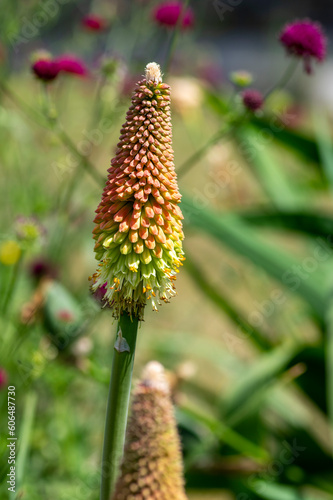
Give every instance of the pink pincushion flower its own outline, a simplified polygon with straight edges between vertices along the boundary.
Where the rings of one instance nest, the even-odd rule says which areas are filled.
[[[241,95],[242,97],[243,103],[246,108],[251,111],[255,111],[261,108],[263,104],[264,100],[262,94],[258,91],[253,89],[250,89],[243,91]]]
[[[153,11],[153,17],[156,22],[160,24],[165,26],[172,27],[176,26],[180,15],[182,13],[183,5],[181,1],[165,1],[158,5]],[[194,22],[194,16],[193,12],[191,8],[187,8],[185,12],[183,12],[182,17],[182,28],[188,28],[193,26]]]
[[[75,56],[69,55],[65,55],[58,57],[55,61],[60,69],[60,71],[68,73],[75,74],[79,76],[88,76],[88,71],[83,61]]]
[[[50,59],[37,59],[32,66],[32,70],[37,78],[45,82],[50,82],[54,80],[58,75],[60,71],[59,66],[57,62]]]
[[[106,21],[100,16],[93,14],[89,14],[82,19],[82,25],[85,29],[96,32],[105,30],[107,26],[107,25]]]
[[[306,20],[296,21],[285,26],[279,36],[280,42],[285,46],[288,53],[304,60],[304,66],[307,73],[311,73],[311,68],[310,64],[311,58],[315,59],[320,62],[323,61],[326,55],[326,38],[323,32],[321,25],[310,20],[304,19]]]

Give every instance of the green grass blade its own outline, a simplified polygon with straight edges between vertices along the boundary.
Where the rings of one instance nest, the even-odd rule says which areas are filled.
[[[265,131],[266,135],[268,133],[283,145],[287,147],[299,156],[303,157],[307,162],[311,161],[318,164],[320,163],[320,159],[318,147],[315,140],[312,137],[298,131],[286,128],[284,125],[277,121],[274,116],[270,118],[264,118],[252,117],[251,122],[258,130]]]
[[[251,158],[247,160],[249,164],[252,168],[260,183],[263,189],[266,193],[273,204],[281,210],[296,208],[300,203],[299,193],[292,187],[290,181],[284,173],[283,170],[269,147],[259,142],[258,147],[258,131],[252,126],[245,126],[239,128],[235,135],[237,143],[243,147],[238,148],[243,152],[245,157],[250,150]]]
[[[318,113],[318,112],[314,114],[314,121],[315,133],[318,146],[319,154],[320,159],[324,170],[325,175],[329,183],[332,194],[333,192],[333,147],[332,140],[330,134],[330,127],[326,116],[324,112]]]
[[[246,335],[249,340],[255,344],[258,349],[265,350],[270,349],[271,345],[266,338],[265,334],[250,324],[236,308],[231,302],[228,297],[224,295],[208,282],[203,273],[190,257],[188,252],[186,252],[185,268],[188,273],[201,291],[221,310],[241,329],[242,333]]]
[[[183,195],[182,208],[184,214],[186,223],[190,226],[202,230],[219,241],[267,272],[273,278],[280,282],[286,287],[298,294],[310,304],[319,317],[322,317],[326,309],[326,291],[320,276],[315,271],[311,275],[311,279],[302,279],[294,271],[299,264],[298,260],[283,250],[266,242],[264,239],[258,237],[257,233],[241,220],[237,215],[233,214],[226,216],[222,216],[207,209],[203,210],[194,204],[194,202],[187,197]]]
[[[264,499],[271,500],[320,500],[319,497],[309,493],[304,492],[304,489],[300,490],[293,487],[283,485],[275,483],[262,480],[254,480],[251,484],[252,486],[252,490],[260,497]],[[327,495],[320,498],[327,498]]]
[[[214,434],[217,439],[227,444],[239,452],[252,458],[260,463],[266,463],[269,459],[269,455],[267,451],[253,443],[220,421],[210,416],[204,414],[200,411],[191,407],[185,406],[181,406],[178,411],[191,418],[196,422],[200,423],[207,429]]]
[[[246,369],[240,379],[234,383],[227,394],[222,398],[220,406],[223,417],[229,423],[234,423],[242,412],[244,407],[250,402],[255,399],[256,395],[261,393],[262,389],[267,389],[273,381],[283,373],[288,364],[300,349],[300,346],[296,346],[292,341],[287,344],[281,345],[270,352],[261,355],[258,359],[254,361],[252,365]]]
[[[333,233],[333,218],[330,217],[324,214],[300,211],[288,211],[280,212],[269,208],[262,211],[243,212],[238,214],[245,222],[257,227],[263,226],[264,227],[286,229],[312,236],[318,236],[324,238],[330,237]]]
[[[332,438],[333,436],[333,301],[331,296],[329,304],[329,308],[326,316],[327,328],[327,333],[326,356],[326,368],[327,390],[327,404],[328,418],[330,423]],[[333,448],[331,451],[333,455]]]

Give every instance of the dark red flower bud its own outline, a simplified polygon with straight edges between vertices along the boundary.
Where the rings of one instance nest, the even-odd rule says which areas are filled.
[[[244,106],[249,110],[254,111],[258,110],[259,109],[263,106],[264,99],[262,95],[259,91],[250,89],[242,92],[242,98]]]
[[[54,80],[59,74],[60,68],[57,62],[49,59],[38,59],[32,66],[32,70],[37,78],[45,82],[49,82]]]

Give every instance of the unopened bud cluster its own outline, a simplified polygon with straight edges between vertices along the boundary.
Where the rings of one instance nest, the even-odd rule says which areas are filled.
[[[155,63],[149,63],[146,68],[145,78],[137,84],[125,122],[122,128],[116,154],[111,163],[107,182],[103,192],[102,199],[96,211],[94,235],[96,259],[100,261],[97,272],[92,276],[92,291],[105,287],[103,300],[113,309],[115,318],[124,312],[142,319],[144,307],[149,299],[155,311],[160,301],[167,301],[175,295],[174,282],[178,268],[184,260],[182,246],[183,235],[181,220],[183,216],[178,205],[180,200],[173,160],[171,117],[170,112],[170,87],[162,81],[159,66]]]

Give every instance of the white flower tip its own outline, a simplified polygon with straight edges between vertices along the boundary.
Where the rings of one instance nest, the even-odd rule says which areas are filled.
[[[170,390],[169,384],[167,380],[164,368],[158,361],[152,361],[147,364],[143,370],[141,379],[140,384],[163,392],[169,394]]]
[[[160,65],[154,62],[150,63],[148,63],[145,69],[145,78],[147,82],[154,82],[152,83],[158,84],[162,82],[162,75],[160,67]]]

